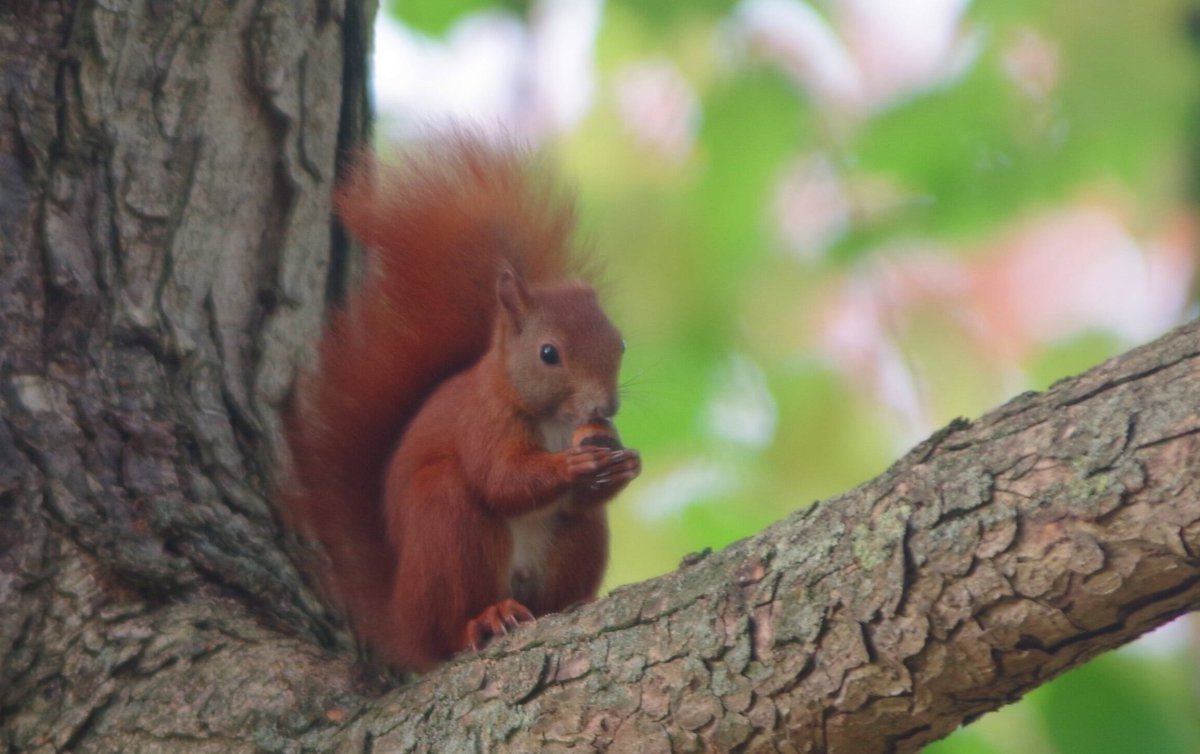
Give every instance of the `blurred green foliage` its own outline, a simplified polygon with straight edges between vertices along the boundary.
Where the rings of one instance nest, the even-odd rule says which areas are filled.
[[[609,0],[595,48],[597,95],[591,114],[554,144],[581,193],[583,233],[606,263],[610,306],[630,345],[620,426],[625,442],[643,451],[646,473],[613,508],[613,552],[609,586],[666,572],[687,552],[725,545],[823,497],[848,489],[881,471],[914,440],[893,409],[818,349],[829,298],[882,258],[915,243],[962,262],[984,257],[1025,224],[1085,197],[1101,196],[1134,236],[1157,237],[1188,205],[1196,144],[1197,56],[1186,35],[1186,6],[1177,0],[1138,2],[982,0],[971,4],[962,25],[976,52],[964,71],[851,119],[836,114],[783,71],[749,52],[721,53],[735,3],[718,0]],[[1107,655],[930,748],[939,753],[1200,752],[1199,674],[1178,645],[1171,655]],[[1021,389],[1042,389],[1131,345],[1121,335],[1099,327],[1054,340],[1025,343],[1015,364],[1000,364],[972,330],[935,302],[913,308],[887,331],[916,382],[929,430],[959,415],[976,416]],[[849,225],[821,254],[792,254],[771,215],[779,182],[790,162],[813,152],[824,153],[852,191],[881,193],[877,207],[851,213]],[[656,152],[634,137],[614,91],[631,64],[666,60],[691,87],[699,107],[694,142],[683,161]],[[385,9],[417,30],[442,35],[462,14],[497,4],[466,0],[389,0]],[[1028,37],[1051,50],[1048,90],[1035,96],[1021,90],[1009,70],[1014,47]],[[721,423],[731,409],[768,421],[758,437],[740,436]],[[525,15],[531,4],[511,1],[501,7]],[[831,4],[817,3],[818,14],[832,19]]]
[[[385,0],[382,7],[384,12],[402,20],[408,26],[418,31],[436,35],[445,33],[453,23],[469,13],[501,7],[506,7],[511,10],[520,11],[524,10],[527,4],[516,0],[512,2],[495,2],[491,0],[439,0],[416,2],[405,0]]]

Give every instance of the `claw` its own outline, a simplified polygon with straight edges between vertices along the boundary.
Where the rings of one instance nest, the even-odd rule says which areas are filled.
[[[516,628],[522,623],[533,622],[536,618],[524,605],[510,598],[490,606],[468,622],[464,630],[463,646],[476,652],[482,649],[490,638],[509,634],[509,628]]]

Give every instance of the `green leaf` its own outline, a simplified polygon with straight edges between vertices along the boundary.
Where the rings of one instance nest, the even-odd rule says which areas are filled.
[[[401,21],[410,28],[433,35],[442,35],[459,19],[466,14],[490,8],[506,8],[523,14],[528,4],[525,0],[509,0],[505,2],[494,2],[486,0],[385,0],[384,9],[389,16]]]
[[[659,27],[667,27],[677,24],[680,20],[694,16],[701,12],[713,15],[728,13],[738,4],[738,0],[690,0],[686,2],[678,2],[678,0],[610,0],[611,5],[619,5],[635,12],[647,22]]]

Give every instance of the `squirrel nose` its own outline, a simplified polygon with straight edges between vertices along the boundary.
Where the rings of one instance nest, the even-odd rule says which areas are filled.
[[[589,420],[594,420],[611,419],[617,412],[619,408],[619,401],[614,397],[603,400],[595,405],[589,415]]]

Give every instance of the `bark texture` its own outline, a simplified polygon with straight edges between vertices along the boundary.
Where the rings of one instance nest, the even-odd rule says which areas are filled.
[[[1025,394],[973,423],[958,421],[917,447],[884,475],[840,497],[824,501],[718,553],[691,558],[674,574],[617,591],[597,604],[543,621],[481,656],[458,661],[369,710],[344,733],[376,751],[582,751],[911,752],[1073,667],[1200,604],[1200,325],[1195,323],[1042,394]]]
[[[322,314],[334,240],[328,221],[338,142],[360,141],[364,124],[363,7],[334,0],[250,0],[171,2],[152,0],[53,0],[46,2],[0,2],[0,598],[0,739],[7,751],[108,750],[247,751],[307,718],[300,710],[342,676],[313,673],[300,698],[290,695],[289,679],[331,634],[321,606],[304,586],[281,544],[267,496],[279,406]],[[294,647],[286,666],[279,646]]]
[[[957,422],[914,450],[881,477],[715,554],[692,556],[675,574],[623,589],[590,606],[548,619],[408,685],[382,692],[365,676],[341,630],[293,567],[268,502],[278,408],[345,268],[342,243],[328,222],[338,145],[354,142],[363,131],[363,8],[342,2],[62,0],[0,4],[0,667],[0,743],[9,751],[610,751],[908,752],[1097,654],[1200,604],[1200,330],[1195,323],[1040,395],[1024,395],[973,423]]]

